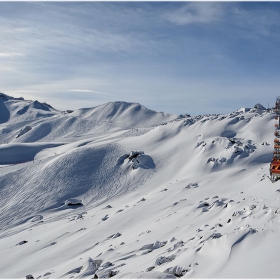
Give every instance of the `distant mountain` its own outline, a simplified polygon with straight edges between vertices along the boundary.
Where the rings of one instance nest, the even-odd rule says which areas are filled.
[[[91,108],[86,108],[73,111],[58,111],[48,104],[35,101],[24,100],[23,98],[15,98],[2,94],[0,97],[0,125],[2,122],[2,131],[0,127],[0,138],[2,143],[15,142],[33,142],[38,141],[42,142],[47,141],[64,141],[72,137],[79,135],[117,131],[125,129],[137,129],[141,127],[148,127],[157,125],[172,120],[177,119],[179,115],[173,115],[165,113],[153,111],[137,103],[119,102],[112,102]]]
[[[36,120],[41,117],[51,116],[58,113],[59,111],[55,109],[47,103],[41,103],[37,101],[24,100],[24,98],[15,98],[7,95],[3,93],[0,93],[0,123],[11,122],[20,122]]]
[[[73,116],[85,119],[89,119],[97,121],[108,121],[117,123],[122,124],[122,126],[130,127],[133,126],[148,126],[160,124],[160,123],[176,119],[180,115],[173,115],[161,112],[157,112],[149,109],[137,103],[121,102],[111,102],[92,108],[87,108],[76,110],[70,115]]]
[[[254,107],[255,109],[266,110],[266,108],[262,105],[259,103],[257,103]]]

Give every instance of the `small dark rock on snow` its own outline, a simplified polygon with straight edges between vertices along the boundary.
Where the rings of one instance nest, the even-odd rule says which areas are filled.
[[[148,272],[152,271],[155,267],[156,266],[150,266],[152,267],[148,267],[146,270],[146,272]]]
[[[28,242],[29,241],[24,240],[20,242],[16,245],[22,245]]]
[[[73,198],[71,198],[65,201],[65,205],[70,206],[81,206],[83,205],[82,200],[77,199]]]
[[[112,269],[109,273],[109,278],[110,278],[118,274],[119,271],[112,271]]]

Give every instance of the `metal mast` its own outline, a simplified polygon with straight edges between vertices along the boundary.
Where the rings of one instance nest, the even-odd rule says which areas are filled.
[[[275,114],[276,114],[275,119],[275,129],[274,136],[275,134],[274,144],[274,148],[273,157],[270,166],[270,173],[271,179],[275,180],[274,181],[280,178],[280,96],[276,98],[276,102],[274,110]]]

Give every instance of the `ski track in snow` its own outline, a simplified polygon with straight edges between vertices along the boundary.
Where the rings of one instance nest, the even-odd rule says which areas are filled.
[[[143,173],[139,179],[129,174],[124,174],[116,164],[116,159],[126,151],[117,149],[115,145],[112,153],[108,154],[102,162],[100,169],[99,177],[96,184],[93,181],[89,189],[84,196],[81,197],[85,204],[82,208],[83,211],[89,210],[110,200],[136,190],[140,186],[146,183],[148,179],[152,176],[154,172],[158,171],[158,168],[152,171],[148,171]],[[20,188],[20,192],[17,188],[5,188],[5,190],[0,190],[0,195],[5,199],[2,199],[2,204],[9,206],[9,202],[16,196],[18,201],[25,201],[17,205],[13,205],[11,212],[11,208],[3,207],[0,222],[4,228],[11,226],[16,219],[18,223],[23,223],[27,217],[40,210],[40,206],[42,206],[48,202],[54,200],[57,195],[62,192],[67,193],[67,187],[61,188],[60,181],[59,181],[54,184],[47,194],[41,197],[41,193],[34,192],[28,193],[28,199],[24,188]],[[70,216],[81,211],[81,209],[76,209],[67,214],[58,214],[48,219],[44,219],[44,223],[56,221]],[[41,179],[45,185],[51,184],[48,178],[52,178],[53,174],[50,172],[46,172]],[[15,182],[11,181],[8,174],[6,175],[7,179],[1,184],[9,186],[13,186]],[[4,235],[0,235],[0,239],[23,229],[23,228],[15,230],[10,231],[12,232],[7,231]],[[65,159],[61,162],[61,166],[65,169],[69,168],[68,163],[69,161]],[[31,185],[37,185],[40,181],[34,180]],[[32,165],[21,173],[27,173],[32,166]],[[110,177],[110,174],[121,174],[117,176]],[[16,184],[21,185],[21,180]]]

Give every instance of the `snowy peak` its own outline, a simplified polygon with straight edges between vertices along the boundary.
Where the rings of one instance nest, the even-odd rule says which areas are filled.
[[[47,111],[51,111],[51,109],[55,109],[52,106],[46,103],[40,103],[40,102],[36,100],[37,101],[32,102],[32,105],[31,106],[35,109],[37,109]]]
[[[262,105],[259,103],[258,103],[253,107],[256,109],[262,110],[266,110],[266,108]]]
[[[7,95],[1,92],[0,93],[0,101],[1,99],[4,100],[24,100],[24,98],[23,97],[17,98]]]
[[[59,112],[47,103],[40,103],[38,100],[34,101],[24,100],[24,98],[15,98],[7,95],[3,93],[0,93],[0,123],[13,122],[11,123],[18,122],[23,122],[28,121],[35,120],[39,118],[53,115]]]
[[[91,119],[99,121],[108,121],[117,123],[121,123],[127,127],[136,126],[147,126],[159,124],[163,122],[169,121],[178,118],[178,116],[160,112],[153,111],[137,103],[122,102],[118,101],[119,102],[112,102],[108,103],[92,108],[81,109],[76,111],[70,115],[86,119]]]
[[[19,106],[19,110],[16,111],[17,116],[18,115],[22,115],[26,113],[27,112],[35,111],[40,110],[49,112],[51,111],[51,107],[49,107],[44,104],[37,101],[32,101],[31,103],[27,103],[19,104],[22,106]]]

